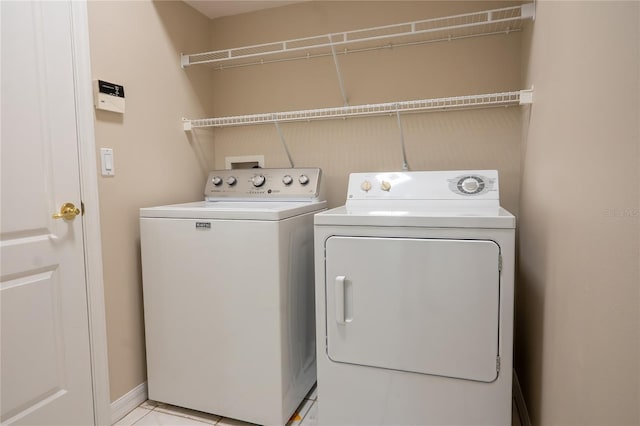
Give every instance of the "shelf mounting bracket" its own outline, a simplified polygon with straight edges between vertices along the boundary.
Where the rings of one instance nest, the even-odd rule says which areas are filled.
[[[330,42],[331,51],[334,63],[336,70],[339,86],[343,101],[344,106],[348,106],[348,101],[345,90],[343,82],[342,75],[334,45],[331,34],[328,34],[329,44]]]
[[[531,104],[533,103],[533,86],[529,89],[524,89],[519,91],[519,103],[520,105]]]
[[[397,123],[399,130],[400,136],[400,140],[402,156],[402,171],[409,171],[409,166],[407,160],[405,147],[405,143],[403,129],[400,114],[399,106],[396,104],[396,111]]]
[[[189,55],[186,55],[182,53],[180,54],[180,58],[181,68],[183,68],[184,70],[185,67],[190,65],[190,59]]]
[[[536,1],[536,0],[532,2],[521,5],[521,18],[524,19],[529,19],[529,18],[535,21]]]
[[[285,139],[276,116],[274,114],[273,118],[275,126],[286,154],[291,168],[295,167]]]

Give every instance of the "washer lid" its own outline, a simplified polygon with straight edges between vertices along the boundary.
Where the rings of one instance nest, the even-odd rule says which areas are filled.
[[[298,202],[285,202],[259,201],[249,202],[209,201],[199,201],[197,202],[145,208],[140,209],[140,218],[168,218],[246,220],[262,220],[271,221],[280,220],[310,212],[326,209],[326,201]]]
[[[385,209],[372,209],[368,208],[362,209],[343,206],[315,214],[314,221],[315,225],[381,226],[386,227],[392,226],[446,228],[515,228],[516,222],[515,217],[503,207],[493,208],[462,209],[456,210],[431,208],[427,209],[416,209],[405,203],[395,203],[395,205],[390,205]]]

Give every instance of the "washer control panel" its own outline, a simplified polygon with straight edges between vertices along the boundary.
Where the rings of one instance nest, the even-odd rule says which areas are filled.
[[[317,168],[303,168],[269,169],[256,168],[249,169],[214,170],[209,173],[205,187],[205,199],[209,201],[223,199],[307,200],[317,199],[320,194],[321,170]]]

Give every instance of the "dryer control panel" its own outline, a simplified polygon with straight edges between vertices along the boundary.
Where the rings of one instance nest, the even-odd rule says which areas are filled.
[[[350,175],[347,199],[347,204],[364,203],[368,204],[393,200],[401,200],[411,203],[426,203],[430,206],[446,206],[454,204],[460,206],[470,203],[477,207],[481,204],[488,206],[499,206],[499,195],[498,174],[496,170],[461,170],[456,171],[415,171],[356,173]]]
[[[237,199],[288,200],[296,201],[320,199],[321,168],[303,168],[269,169],[257,168],[252,169],[215,170],[210,172],[205,187],[205,199],[209,201]]]

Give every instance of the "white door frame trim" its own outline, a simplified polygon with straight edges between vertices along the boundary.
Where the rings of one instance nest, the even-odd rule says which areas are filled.
[[[111,416],[107,340],[100,223],[94,124],[92,84],[89,41],[87,6],[86,1],[71,1],[74,81],[76,104],[81,190],[81,195],[84,205],[83,224],[84,248],[90,341],[94,412],[94,421],[96,425],[112,425]]]

